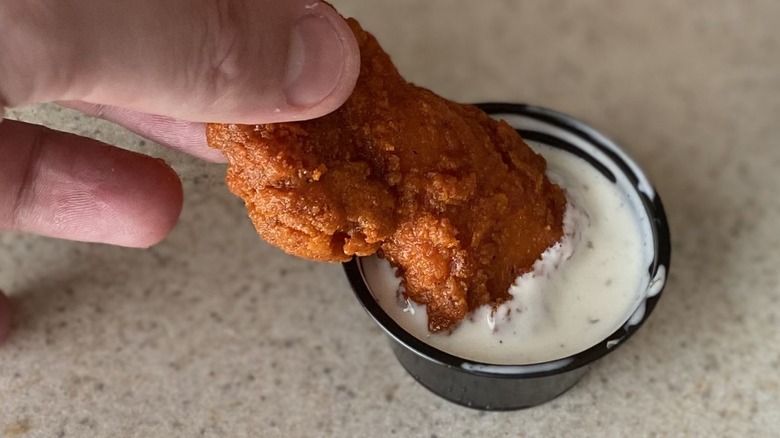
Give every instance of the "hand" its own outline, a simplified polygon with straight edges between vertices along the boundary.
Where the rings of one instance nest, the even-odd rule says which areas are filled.
[[[349,27],[333,9],[318,0],[103,0],[0,0],[0,107],[52,101],[119,124],[147,138],[214,162],[224,158],[205,145],[204,122],[266,123],[314,118],[335,110],[348,98],[359,73],[359,50]],[[15,230],[60,238],[146,248],[160,241],[173,228],[182,207],[182,188],[177,175],[161,161],[74,135],[53,131],[44,127],[5,120],[0,125],[0,230]],[[8,302],[0,293],[0,339],[7,330]]]

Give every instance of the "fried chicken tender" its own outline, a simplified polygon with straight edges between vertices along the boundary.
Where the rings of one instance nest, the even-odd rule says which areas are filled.
[[[496,305],[511,298],[507,290],[517,276],[529,271],[542,252],[562,237],[562,218],[566,201],[560,188],[545,179],[546,160],[533,152],[507,123],[494,120],[473,106],[456,104],[405,81],[372,35],[363,31],[355,20],[348,20],[361,48],[361,71],[354,93],[339,110],[322,118],[301,122],[258,125],[208,124],[207,135],[210,146],[221,150],[230,162],[226,181],[233,193],[245,200],[248,212],[260,236],[292,255],[319,261],[344,262],[355,256],[366,256],[378,252],[399,270],[407,298],[427,306],[429,331],[452,330],[471,310],[483,305]]]

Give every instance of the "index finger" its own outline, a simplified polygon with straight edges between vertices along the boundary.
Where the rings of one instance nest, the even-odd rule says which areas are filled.
[[[90,116],[100,118],[118,124],[139,135],[155,142],[211,162],[222,163],[226,162],[225,157],[218,150],[208,147],[205,134],[206,130],[204,123],[190,122],[159,115],[148,114],[108,105],[100,105],[76,101],[59,102],[63,106],[80,111]]]

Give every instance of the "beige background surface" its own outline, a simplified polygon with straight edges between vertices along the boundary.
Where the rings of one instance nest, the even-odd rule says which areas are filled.
[[[13,116],[66,129],[169,159],[185,179],[186,205],[178,227],[164,243],[146,251],[58,241],[26,235],[0,234],[0,286],[13,297],[17,318],[10,341],[0,348],[0,437],[395,436],[445,437],[468,436],[777,436],[780,424],[780,234],[777,230],[780,194],[780,34],[775,30],[780,7],[777,1],[610,1],[336,0],[335,4],[376,34],[408,78],[457,101],[521,101],[547,106],[579,117],[621,142],[654,180],[666,204],[673,232],[673,267],[667,290],[650,322],[628,344],[598,364],[575,389],[547,405],[512,413],[480,413],[444,402],[420,387],[397,365],[381,333],[355,301],[339,266],[308,263],[287,256],[257,240],[240,204],[220,183],[224,170],[168,151],[112,126],[49,105],[10,112]]]

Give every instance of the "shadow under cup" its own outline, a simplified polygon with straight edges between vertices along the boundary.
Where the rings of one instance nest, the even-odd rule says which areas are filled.
[[[528,141],[564,150],[585,160],[626,193],[630,191],[637,194],[643,205],[650,231],[648,244],[653,244],[653,257],[647,268],[650,280],[646,291],[631,314],[625,316],[623,325],[609,336],[584,351],[558,359],[534,364],[516,365],[498,365],[478,362],[457,357],[432,347],[406,331],[382,309],[375,299],[363,273],[361,257],[344,264],[346,275],[358,299],[370,315],[389,337],[391,348],[399,361],[412,377],[432,392],[454,403],[482,410],[508,410],[526,408],[549,401],[574,386],[588,370],[590,364],[606,355],[627,341],[646,321],[661,295],[669,269],[671,250],[669,228],[660,198],[640,169],[616,144],[582,122],[560,113],[539,107],[517,104],[492,103],[476,105],[494,118],[503,119],[512,126]]]

